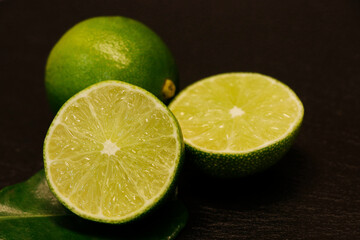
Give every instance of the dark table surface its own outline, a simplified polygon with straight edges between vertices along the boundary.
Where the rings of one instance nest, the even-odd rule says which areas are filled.
[[[123,15],[139,20],[147,25],[160,35],[172,51],[179,67],[182,89],[194,81],[218,73],[240,71],[263,73],[275,77],[290,86],[299,96],[305,106],[305,116],[301,132],[288,154],[275,166],[259,175],[237,180],[216,180],[206,177],[189,167],[185,168],[179,184],[179,196],[191,212],[188,224],[178,239],[360,239],[360,78],[360,0],[276,1],[258,0],[216,1],[157,1],[125,0],[84,1],[62,0],[51,1],[29,0],[0,0],[0,188],[25,180],[43,167],[42,154],[43,139],[53,116],[47,103],[44,85],[44,66],[50,50],[63,33],[77,22],[90,17],[102,15]]]

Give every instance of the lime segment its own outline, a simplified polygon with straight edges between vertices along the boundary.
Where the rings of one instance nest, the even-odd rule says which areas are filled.
[[[153,95],[138,87],[118,81],[104,81],[85,89],[65,103],[54,119],[46,137],[44,147],[44,157],[46,174],[50,187],[62,203],[75,213],[85,218],[102,222],[118,223],[129,221],[145,213],[159,202],[171,188],[178,170],[183,149],[182,144],[182,138],[177,121],[168,109]]]

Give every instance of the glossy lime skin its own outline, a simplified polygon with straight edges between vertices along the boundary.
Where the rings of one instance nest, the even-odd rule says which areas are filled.
[[[105,80],[119,80],[137,85],[147,90],[163,101],[167,101],[161,91],[166,79],[171,80],[178,88],[178,74],[174,59],[171,53],[159,36],[146,26],[139,22],[129,18],[117,16],[107,16],[105,17],[97,17],[86,20],[79,23],[66,32],[56,44],[49,55],[46,66],[45,75],[45,85],[50,105],[55,112],[72,96],[83,89],[97,82]]]

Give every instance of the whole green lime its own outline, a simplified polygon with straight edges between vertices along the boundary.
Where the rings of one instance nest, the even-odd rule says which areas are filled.
[[[117,16],[105,16],[88,19],[77,24],[65,33],[52,49],[47,61],[45,75],[45,85],[51,108],[56,111],[72,96],[83,89],[97,82],[105,80],[119,80],[137,85],[151,92],[161,100],[165,102],[174,96],[178,82],[177,70],[173,56],[165,44],[156,33],[143,24],[139,22],[129,18]]]

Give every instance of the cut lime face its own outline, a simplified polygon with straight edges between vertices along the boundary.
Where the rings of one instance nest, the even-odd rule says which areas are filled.
[[[273,156],[282,155],[288,148],[302,120],[304,111],[302,103],[293,91],[282,83],[270,77],[254,73],[230,73],[218,75],[201,80],[188,87],[179,94],[169,106],[179,122],[184,136],[185,143],[198,160],[196,162],[214,175],[230,175],[221,172],[231,171],[233,175],[247,175],[261,170],[273,164],[276,159],[264,153],[264,150],[272,150]],[[224,158],[231,163],[226,164]]]
[[[183,150],[182,137],[177,121],[169,110],[153,95],[138,87],[118,81],[105,81],[100,83],[93,85],[77,94],[65,103],[54,119],[48,131],[44,144],[44,159],[46,174],[50,187],[59,200],[72,211],[82,217],[99,222],[120,223],[130,221],[144,214],[154,207],[171,189],[180,165]]]

